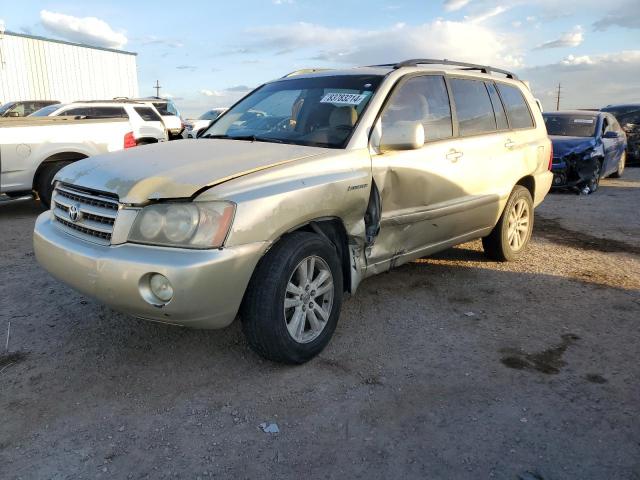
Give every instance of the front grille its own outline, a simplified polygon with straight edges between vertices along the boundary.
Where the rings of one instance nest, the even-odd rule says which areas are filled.
[[[52,211],[58,226],[69,233],[94,242],[106,245],[110,244],[115,222],[119,209],[119,205],[117,197],[104,194],[79,187],[59,183],[55,187],[52,198]],[[72,219],[74,213],[78,214]]]

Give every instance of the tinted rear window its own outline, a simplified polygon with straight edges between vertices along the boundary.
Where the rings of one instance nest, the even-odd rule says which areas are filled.
[[[140,116],[144,121],[161,121],[161,117],[150,107],[134,107],[134,109]]]
[[[499,83],[497,87],[499,91],[509,119],[511,128],[530,128],[534,126],[533,120],[526,102],[520,90],[513,86]]]
[[[123,107],[96,107],[91,109],[90,117],[94,118],[128,118],[128,115]]]
[[[486,88],[484,82],[481,81],[451,78],[452,95],[456,106],[456,110],[459,126],[459,132],[461,136],[471,135],[489,132],[496,130],[496,122],[492,105]]]

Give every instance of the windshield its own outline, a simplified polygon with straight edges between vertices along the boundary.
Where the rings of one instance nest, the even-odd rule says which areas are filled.
[[[592,115],[563,115],[543,114],[548,135],[561,136],[590,137],[595,136],[595,129],[597,122],[597,117]]]
[[[334,148],[343,148],[368,103],[382,80],[382,76],[366,75],[344,75],[280,80],[263,86],[243,99],[208,129],[201,138],[236,138]]]
[[[0,115],[4,114],[5,113],[13,107],[16,103],[17,102],[8,102],[0,107]]]
[[[44,117],[48,116],[55,111],[64,106],[64,105],[59,104],[55,104],[40,109],[29,115],[29,116],[38,117]]]

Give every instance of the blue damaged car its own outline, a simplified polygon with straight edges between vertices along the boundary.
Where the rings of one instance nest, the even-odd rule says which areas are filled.
[[[625,168],[627,139],[624,132],[613,115],[605,112],[576,110],[578,111],[569,111],[548,112],[543,115],[549,137],[553,144],[552,171],[554,175],[552,188],[572,188],[583,194],[595,193],[599,185],[600,179],[611,175],[617,177],[621,176]]]

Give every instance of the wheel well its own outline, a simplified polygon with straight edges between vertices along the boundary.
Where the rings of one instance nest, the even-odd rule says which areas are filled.
[[[522,178],[515,184],[523,186],[528,189],[531,195],[532,199],[535,198],[535,181],[533,177],[531,176],[527,176]]]
[[[344,226],[341,220],[337,218],[326,218],[312,221],[299,227],[292,231],[305,231],[318,234],[323,236],[334,245],[341,264],[343,276],[343,285],[345,291],[350,291],[351,280],[350,277],[350,262],[348,242],[346,231]]]
[[[40,176],[42,172],[49,164],[62,161],[74,161],[83,159],[89,157],[86,155],[81,153],[75,152],[62,152],[51,156],[42,161],[38,167],[34,176],[33,181],[33,188],[35,189],[38,182]]]

